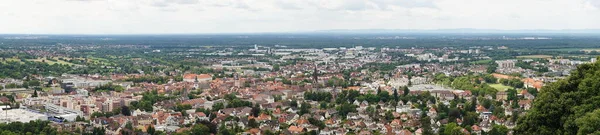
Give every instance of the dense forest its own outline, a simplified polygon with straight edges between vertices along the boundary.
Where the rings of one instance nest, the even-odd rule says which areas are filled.
[[[515,133],[518,134],[542,134],[546,135],[553,134],[575,135],[600,134],[600,124],[598,124],[600,120],[600,63],[595,63],[580,65],[577,69],[572,72],[571,76],[566,79],[551,84],[542,88],[533,104],[532,109],[523,117],[519,119]]]

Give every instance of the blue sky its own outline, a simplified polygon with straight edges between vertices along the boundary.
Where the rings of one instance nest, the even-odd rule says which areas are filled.
[[[172,33],[220,33],[291,32],[336,29],[441,29],[464,28],[493,29],[600,29],[600,0],[1,0],[0,5],[0,33],[27,34],[149,34]]]

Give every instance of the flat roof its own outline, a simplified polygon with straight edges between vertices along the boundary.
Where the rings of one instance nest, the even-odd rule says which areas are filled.
[[[9,110],[4,110],[0,111],[0,122],[5,123],[13,122],[17,122],[17,121],[25,123],[28,122],[35,120],[47,120],[47,116],[44,114],[37,113],[23,109],[13,109]]]

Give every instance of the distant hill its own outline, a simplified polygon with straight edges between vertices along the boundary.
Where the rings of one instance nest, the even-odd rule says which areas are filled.
[[[514,30],[510,30],[488,29],[479,29],[464,28],[460,29],[343,29],[323,30],[314,31],[317,33],[596,33],[600,34],[600,29],[568,29],[560,30],[538,29]]]

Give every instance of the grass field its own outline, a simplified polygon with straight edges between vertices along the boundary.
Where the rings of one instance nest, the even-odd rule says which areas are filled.
[[[63,64],[70,65],[74,65],[74,64],[69,62],[56,59],[54,59],[55,61],[48,60],[45,58],[39,58],[37,59],[29,59],[30,61],[43,62],[50,64],[50,65],[55,64]]]
[[[19,59],[13,58],[5,58],[6,61],[3,61],[3,63],[8,62],[15,62],[24,63],[20,61],[22,60]]]
[[[554,56],[546,55],[523,55],[521,56],[515,56],[518,58],[532,58],[530,59],[537,58],[551,58]]]
[[[490,84],[488,85],[500,91],[504,91],[508,89],[512,89],[514,87],[504,85],[502,84]]]

